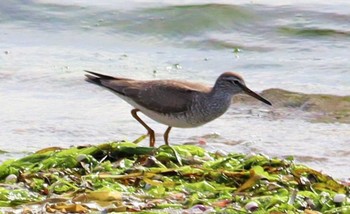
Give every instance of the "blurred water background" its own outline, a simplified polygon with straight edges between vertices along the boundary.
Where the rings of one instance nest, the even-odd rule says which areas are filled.
[[[83,70],[87,69],[119,76],[143,79],[184,79],[213,84],[218,75],[225,71],[235,71],[243,75],[248,86],[256,91],[272,88],[277,88],[310,94],[315,93],[338,95],[350,95],[350,4],[347,0],[326,1],[243,1],[149,0],[116,1],[108,0],[8,0],[0,2],[0,149],[9,152],[0,155],[0,159],[16,158],[45,147],[93,144],[115,140],[134,140],[146,132],[130,115],[131,107],[111,93],[85,82]],[[304,118],[304,111],[285,108],[278,110],[263,105],[253,106],[238,103],[232,105],[228,113],[210,124],[194,129],[173,129],[169,139],[173,144],[195,143],[202,139],[207,141],[207,148],[212,151],[221,150],[228,152],[262,153],[274,157],[294,156],[297,161],[308,165],[338,178],[350,178],[350,123],[328,122],[311,122]],[[166,127],[150,120],[145,119],[157,132],[158,145],[163,144],[162,134]],[[269,116],[271,111],[278,111],[283,116],[275,117]],[[141,145],[149,145],[146,139]]]

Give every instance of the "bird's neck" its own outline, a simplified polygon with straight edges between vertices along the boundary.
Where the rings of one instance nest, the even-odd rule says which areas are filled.
[[[221,88],[217,86],[214,86],[211,91],[209,97],[209,99],[212,101],[209,103],[217,103],[224,107],[224,106],[228,108],[231,103],[232,97],[233,95],[229,90],[225,90],[225,88]]]
[[[219,84],[215,84],[210,93],[213,98],[216,99],[231,99],[234,94],[232,90],[228,88],[223,85]]]

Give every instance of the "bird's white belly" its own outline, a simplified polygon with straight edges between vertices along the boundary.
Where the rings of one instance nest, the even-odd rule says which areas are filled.
[[[168,126],[174,127],[187,128],[195,127],[200,125],[202,124],[196,124],[188,123],[186,118],[182,115],[177,116],[179,117],[169,116],[169,114],[160,114],[156,112],[145,109],[141,107],[137,108],[144,114],[150,118],[160,123],[164,124]]]
[[[172,114],[172,116],[169,115],[171,114],[164,114],[160,113],[147,109],[144,107],[138,104],[132,100],[126,97],[119,95],[117,96],[119,96],[134,107],[134,108],[138,109],[144,114],[150,118],[158,122],[172,127],[187,128],[195,127],[205,124],[203,123],[189,123],[188,120],[183,113]]]

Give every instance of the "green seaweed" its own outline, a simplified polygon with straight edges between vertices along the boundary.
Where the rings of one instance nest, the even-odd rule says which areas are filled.
[[[202,148],[190,145],[164,146],[157,148],[142,147],[126,142],[112,142],[94,146],[74,147],[68,149],[54,148],[45,149],[23,158],[4,162],[0,167],[0,177],[4,183],[0,190],[0,206],[16,209],[18,205],[33,210],[32,203],[42,204],[50,202],[46,212],[56,212],[67,213],[97,211],[96,207],[87,205],[93,203],[109,212],[123,212],[160,213],[164,212],[168,209],[179,210],[191,209],[197,206],[219,213],[243,213],[250,212],[245,206],[253,200],[258,206],[254,213],[269,213],[273,212],[294,213],[302,213],[308,210],[329,213],[345,212],[350,210],[349,193],[349,187],[342,184],[330,177],[303,165],[295,164],[291,158],[284,160],[268,157],[264,155],[255,155],[233,154],[223,155],[207,152]],[[333,197],[337,194],[343,194],[348,199],[339,204],[334,202]],[[17,181],[11,184],[5,184],[6,177],[10,175],[16,175]]]

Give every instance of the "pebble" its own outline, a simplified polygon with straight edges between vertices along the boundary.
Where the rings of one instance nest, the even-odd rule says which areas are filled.
[[[189,209],[185,212],[182,213],[189,214],[205,214],[214,213],[215,211],[212,207],[208,206],[204,206],[204,205],[203,205],[200,204],[196,205]]]
[[[252,212],[257,210],[259,207],[259,206],[256,202],[252,201],[250,202],[249,202],[245,205],[245,209]]]
[[[333,199],[334,202],[337,203],[341,203],[345,201],[346,197],[346,195],[344,194],[336,194]]]
[[[13,174],[8,175],[5,179],[5,183],[15,183],[17,180],[17,176]]]

